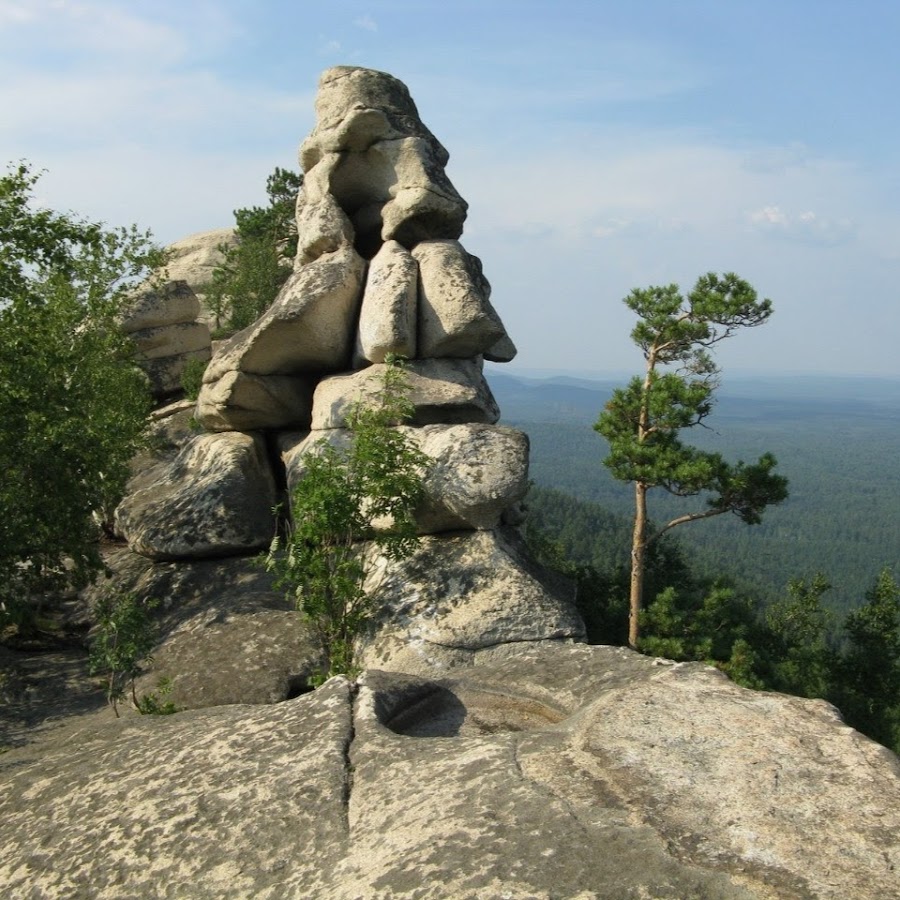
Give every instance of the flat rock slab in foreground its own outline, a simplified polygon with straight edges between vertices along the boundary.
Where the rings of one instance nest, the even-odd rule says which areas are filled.
[[[60,730],[54,737],[0,756],[0,894],[13,897],[420,898],[828,898],[899,897],[900,770],[895,756],[842,724],[828,704],[742,690],[711,669],[695,664],[672,665],[607,647],[525,646],[482,651],[475,666],[441,682],[369,671],[357,693],[341,678],[310,695],[273,706],[237,706]]]

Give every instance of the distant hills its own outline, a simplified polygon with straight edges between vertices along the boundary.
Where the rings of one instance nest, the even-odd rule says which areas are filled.
[[[780,593],[789,578],[823,571],[833,583],[830,603],[840,611],[857,606],[879,570],[886,565],[900,573],[900,379],[829,376],[734,376],[725,375],[708,428],[693,428],[684,439],[733,459],[755,460],[762,452],[773,451],[791,482],[791,497],[786,503],[767,512],[762,526],[746,526],[729,516],[687,526],[676,532],[698,562],[712,572],[729,571],[755,585],[768,598]],[[525,377],[490,368],[487,377],[507,423],[520,427],[532,437],[531,477],[539,485],[556,488],[622,516],[631,514],[631,489],[612,480],[602,463],[607,447],[591,427],[614,389],[625,384],[628,378],[593,380],[577,376]],[[661,520],[687,508],[658,491],[651,495],[651,515]]]

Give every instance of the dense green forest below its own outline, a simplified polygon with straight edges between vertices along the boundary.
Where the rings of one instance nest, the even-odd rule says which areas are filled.
[[[700,574],[728,575],[749,586],[765,602],[782,595],[789,579],[823,573],[833,586],[823,600],[839,614],[858,607],[879,571],[886,567],[900,569],[900,380],[801,376],[726,378],[708,428],[697,427],[684,437],[701,448],[715,450],[730,460],[755,461],[763,452],[772,451],[790,482],[790,497],[783,505],[766,510],[762,525],[746,526],[730,515],[687,525],[674,533]],[[578,505],[578,514],[569,518],[565,543],[581,562],[598,564],[628,550],[618,535],[632,510],[632,488],[614,480],[602,464],[607,446],[592,427],[613,389],[626,381],[595,381],[566,378],[534,380],[491,370],[487,377],[504,416],[502,421],[527,431],[531,440],[531,478],[536,485],[556,489],[586,503],[599,505],[600,510]],[[698,500],[680,501],[657,490],[650,495],[650,515],[659,523],[698,505]],[[531,502],[546,508],[549,494],[541,493]]]

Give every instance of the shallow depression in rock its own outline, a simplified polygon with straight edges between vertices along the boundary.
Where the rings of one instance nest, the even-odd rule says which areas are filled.
[[[515,696],[500,691],[476,690],[433,684],[424,685],[420,692],[397,703],[380,717],[383,724],[397,734],[413,737],[452,737],[538,730],[557,723],[565,717],[563,713],[533,699]]]

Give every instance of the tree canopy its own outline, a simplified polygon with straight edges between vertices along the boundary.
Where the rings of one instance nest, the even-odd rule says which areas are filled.
[[[205,287],[206,302],[216,317],[216,328],[223,332],[232,333],[250,325],[268,308],[291,273],[298,240],[295,218],[297,196],[303,181],[303,174],[276,167],[267,180],[268,205],[243,208],[234,211],[237,239],[236,245],[223,248],[223,262],[214,270],[211,283]]]
[[[709,350],[742,328],[765,324],[772,312],[771,300],[760,300],[753,288],[737,275],[707,273],[685,297],[676,284],[633,290],[624,303],[640,317],[630,336],[645,358],[645,372],[615,392],[594,427],[609,442],[609,453],[604,462],[615,478],[635,486],[635,513],[632,546],[629,644],[637,647],[646,549],[673,527],[730,512],[748,524],[759,523],[764,508],[787,498],[787,480],[774,472],[777,460],[767,452],[754,464],[729,464],[718,454],[686,445],[680,439],[680,431],[702,424],[711,413],[719,372]],[[676,517],[653,529],[647,514],[647,491],[657,487],[679,497],[707,496],[705,507]]]
[[[24,163],[11,167],[0,181],[0,423],[0,601],[0,624],[23,614],[29,597],[66,582],[85,583],[100,567],[95,516],[111,509],[120,496],[128,474],[128,462],[140,442],[150,401],[146,378],[133,363],[132,343],[120,332],[115,319],[134,281],[164,264],[164,254],[136,227],[112,229],[70,214],[37,208],[33,189],[40,176]]]

